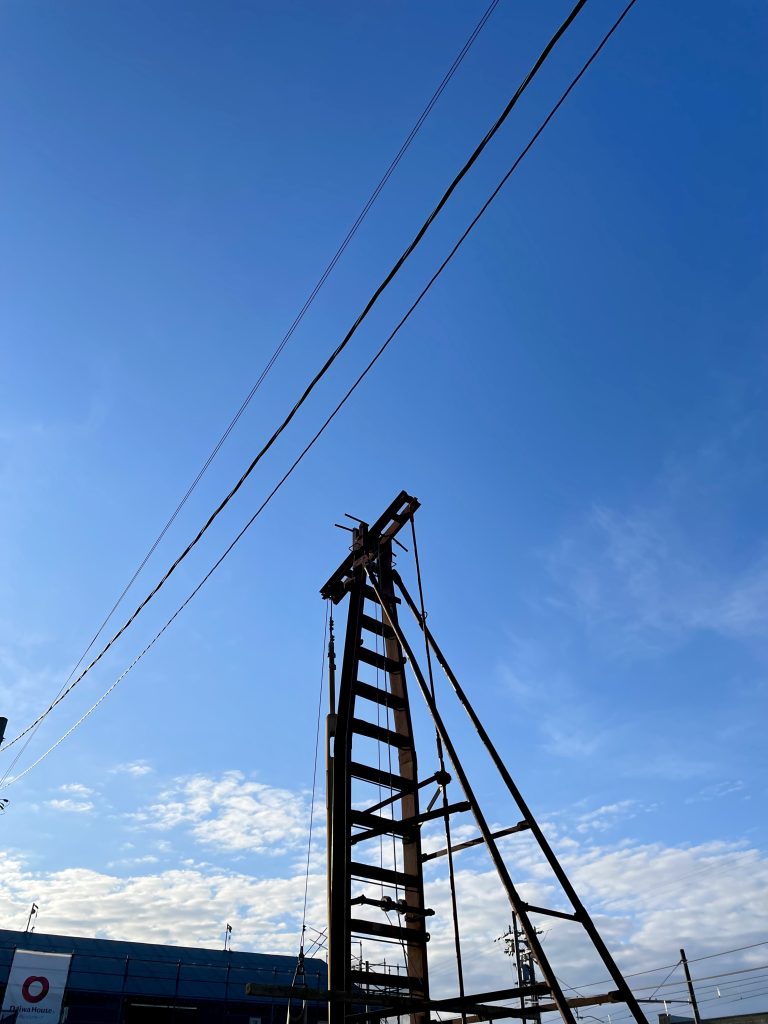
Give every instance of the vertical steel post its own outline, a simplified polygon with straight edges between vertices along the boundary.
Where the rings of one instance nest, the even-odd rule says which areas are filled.
[[[349,748],[353,687],[364,595],[364,573],[361,567],[356,574],[355,584],[350,592],[347,625],[333,741],[333,755],[330,759],[331,798],[330,819],[331,823],[327,855],[329,859],[328,980],[331,994],[329,1008],[331,1024],[339,1024],[343,1019],[346,1007],[343,1000],[334,999],[334,994],[350,992],[350,960],[351,952],[349,920],[350,898],[350,824],[348,818],[351,800],[351,782],[347,752]],[[359,531],[354,533],[357,540]]]
[[[681,960],[683,965],[690,1001],[694,1017],[695,1024],[702,1024],[692,980],[689,969],[688,962],[686,957],[685,950],[681,948],[680,951]]]

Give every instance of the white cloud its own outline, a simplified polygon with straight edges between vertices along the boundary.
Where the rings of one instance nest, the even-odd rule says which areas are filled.
[[[715,842],[673,847],[658,843],[597,843],[578,829],[585,820],[595,824],[634,810],[621,802],[584,813],[570,836],[563,827],[557,841],[564,866],[620,966],[628,974],[676,962],[681,944],[692,958],[765,940],[764,909],[768,902],[768,856],[744,845]],[[129,867],[130,876],[75,867],[47,872],[34,871],[21,854],[0,855],[0,915],[8,924],[22,927],[32,899],[41,906],[38,930],[149,941],[219,947],[224,921],[235,925],[235,947],[289,953],[296,952],[302,916],[304,872],[296,868],[283,877],[261,878],[189,858],[173,869],[148,873],[154,855],[131,851],[131,862],[115,862],[112,868]],[[497,988],[504,979],[512,980],[511,965],[497,939],[509,925],[509,904],[490,864],[476,850],[456,855],[457,885],[467,983],[477,990]],[[429,863],[426,886],[427,905],[437,911],[429,920],[431,974],[435,994],[449,994],[455,965],[448,884],[444,860]],[[570,922],[543,920],[545,951],[564,982],[576,986],[605,977],[605,970],[573,937],[578,928]],[[527,832],[502,841],[512,876],[524,900],[554,908],[563,905],[546,867],[542,866]],[[308,924],[321,930],[325,924],[325,877],[321,866],[313,863],[309,880]],[[737,954],[722,961],[725,970],[765,962],[765,949]],[[207,787],[201,811],[227,804],[221,796],[215,804]],[[650,974],[639,983],[660,982],[664,975]],[[376,896],[376,886],[360,883],[360,890]],[[469,828],[456,833],[457,841],[470,834]],[[196,801],[190,798],[179,801],[184,807]],[[239,776],[231,781],[250,788]],[[207,819],[192,817],[192,826]],[[717,1009],[727,1011],[725,998]]]
[[[89,800],[78,800],[70,798],[63,798],[61,799],[54,799],[47,802],[47,806],[54,810],[72,813],[87,813],[93,810],[95,806],[93,802]]]
[[[107,868],[126,867],[136,867],[140,865],[153,864],[158,863],[159,857],[150,854],[131,858],[125,858],[114,861],[108,862]]]
[[[154,769],[144,760],[139,760],[135,761],[119,764],[110,769],[110,774],[123,774],[135,777],[141,777],[153,773]]]
[[[31,871],[21,856],[0,855],[0,914],[8,926],[22,927],[31,901],[39,903],[38,932],[97,935],[102,937],[219,947],[225,921],[232,922],[236,938],[232,948],[251,948],[266,952],[296,953],[303,896],[303,879],[255,879],[246,875],[199,867],[168,870],[155,874],[137,874],[127,878],[77,867],[40,874]],[[313,886],[321,896],[323,879],[318,875]],[[323,899],[317,898],[315,912],[319,913]]]
[[[58,791],[84,797],[91,797],[95,790],[80,783],[61,784]]]
[[[155,803],[129,816],[135,823],[154,829],[169,830],[184,826],[197,843],[223,851],[243,851],[280,854],[305,840],[310,811],[304,797],[291,791],[248,780],[239,771],[229,771],[218,779],[201,776],[180,779]]]
[[[603,832],[615,826],[618,820],[634,817],[638,809],[637,801],[628,799],[602,806],[578,816],[576,828],[577,832],[584,834],[593,831]]]

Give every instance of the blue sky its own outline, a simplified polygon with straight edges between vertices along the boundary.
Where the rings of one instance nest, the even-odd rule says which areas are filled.
[[[768,880],[765,761],[768,594],[765,308],[765,6],[641,0],[363,387],[222,568],[139,666],[80,730],[15,786],[3,822],[3,923],[23,925],[30,900],[41,902],[40,928],[217,944],[224,920],[237,919],[236,945],[293,950],[306,830],[325,611],[316,591],[344,554],[345,536],[332,526],[345,511],[373,519],[402,487],[418,495],[420,543],[432,626],[512,765],[524,793],[553,833],[629,971],[675,962],[680,944],[694,957],[763,940]],[[3,6],[2,165],[0,444],[0,704],[12,738],[54,695],[218,439],[481,14],[483,4],[13,4]],[[133,607],[229,488],[343,333],[528,69],[568,6],[502,0],[295,336],[121,607]],[[16,769],[29,765],[89,707],[144,646],[254,511],[403,312],[620,9],[617,4],[593,0],[333,371],[191,557],[131,630],[37,733]],[[491,904],[471,922],[479,956],[507,923]],[[162,922],[138,909],[157,891],[169,901]],[[766,946],[722,962],[761,966]],[[468,751],[495,811],[499,793]],[[485,884],[482,865],[467,861],[467,884]],[[97,912],[87,895],[111,894]]]

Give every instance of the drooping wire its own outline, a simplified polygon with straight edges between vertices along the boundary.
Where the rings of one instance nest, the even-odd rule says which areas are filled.
[[[764,945],[768,945],[768,940],[762,940],[762,941],[716,953],[688,959],[689,964],[726,955],[759,947]]]
[[[450,823],[448,809],[448,802],[444,751],[442,741],[436,725],[435,737],[439,769],[443,777],[441,784],[444,829],[446,842],[454,940],[457,964],[457,977],[460,997],[462,1001],[461,1017],[463,1024],[466,1024],[467,1017],[463,1002],[465,992],[463,967],[453,855]],[[427,637],[427,614],[425,604],[414,516],[411,516],[410,521],[420,607],[429,685],[433,706],[437,705],[430,646]]]
[[[501,180],[486,200],[398,323],[282,477],[207,573],[154,637],[107,692],[111,692],[115,687],[143,657],[196,595],[230,553],[309,452],[381,357],[450,263],[512,175],[519,166],[570,94],[620,25],[637,0],[630,1],[556,102]],[[15,783],[41,762],[68,735],[92,713],[105,697],[106,692],[73,727],[28,768],[9,781],[7,785]],[[0,754],[17,742],[44,719],[76,684],[72,685],[29,726],[9,743],[0,748]],[[99,660],[106,652],[106,648],[99,656]]]
[[[692,979],[695,984],[699,982],[752,973],[758,971],[765,971],[768,967],[768,963],[760,965],[746,968],[736,969],[707,976],[703,976]],[[677,981],[670,983],[666,981],[656,987],[654,993],[663,987],[670,987],[682,990],[685,986],[685,982]],[[639,987],[636,991],[642,991],[653,986],[645,986]]]
[[[549,41],[499,116],[455,176],[432,211],[370,297],[363,309],[345,335],[309,383],[290,411],[260,450],[237,482],[229,491],[196,534],[126,621],[96,656],[59,694],[43,713],[12,740],[0,748],[0,752],[8,750],[38,725],[41,720],[57,706],[102,658],[164,585],[176,569],[202,538],[214,521],[239,491],[259,463],[286,429],[320,381],[343,351],[386,289],[418,246],[455,191],[500,129],[558,42],[573,22],[587,1],[577,0],[576,4]]]
[[[302,954],[304,950],[304,939],[306,928],[306,923],[311,852],[317,780],[318,757],[322,715],[322,704],[324,685],[326,656],[330,608],[330,601],[326,601],[326,608],[319,690],[316,731],[313,767],[313,776],[307,850],[300,946]]]
[[[492,1],[466,41],[378,183],[293,321],[194,479],[150,547],[73,667],[56,696],[60,696],[69,683],[174,522],[252,400],[301,322],[399,164],[500,1]],[[0,786],[12,771],[39,727],[39,722],[0,779]]]
[[[761,946],[768,945],[768,940],[763,940],[758,942],[693,958],[688,958],[689,964],[733,954],[739,952],[750,950]],[[623,975],[625,979],[635,978],[670,969],[675,970],[682,961],[678,960],[674,965],[666,964]],[[583,990],[587,988],[604,985],[612,980],[608,977],[592,982],[580,983],[579,989]],[[644,987],[639,987],[636,991],[642,991]],[[644,988],[653,988],[651,984]],[[565,986],[572,989],[572,986]]]

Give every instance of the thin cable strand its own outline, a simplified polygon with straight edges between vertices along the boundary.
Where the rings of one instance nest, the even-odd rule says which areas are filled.
[[[457,978],[460,998],[464,1000],[465,990],[462,954],[461,948],[451,831],[448,808],[447,784],[441,783],[444,830],[448,862],[454,944],[457,962]],[[411,516],[410,523],[421,615],[424,626],[423,636],[429,684],[433,705],[437,706],[431,653],[426,630],[427,614],[425,604],[416,531],[414,517]],[[440,773],[446,773],[443,746],[439,731],[435,725],[435,738]],[[463,1024],[467,1024],[467,1013],[462,1003],[461,1018]]]
[[[68,683],[92,647],[189,498],[232,431],[294,333],[341,257],[365,219],[394,172],[500,1],[493,0],[466,41],[378,183],[361,210],[338,249],[327,265],[282,339],[184,495],[78,660],[64,684]]]
[[[630,1],[547,115],[529,141],[442,262],[393,330],[286,472],[206,574],[144,649],[111,687],[81,719],[83,721],[143,657],[202,588],[293,473],[386,350],[452,260],[472,231],[573,90],[638,0]],[[79,723],[77,723],[31,766],[7,783],[11,785],[23,777],[46,757]],[[11,742],[17,742],[54,708],[50,708]],[[3,750],[12,744],[6,744]]]
[[[576,4],[550,40],[501,113],[451,183],[414,237],[374,292],[344,337],[309,383],[289,413],[257,454],[241,477],[219,504],[198,532],[130,616],[99,653],[71,683],[65,687],[43,713],[12,740],[0,749],[1,753],[11,748],[33,729],[71,692],[128,628],[163,586],[204,535],[218,516],[236,495],[259,463],[286,429],[320,381],[343,351],[378,300],[419,244],[456,189],[501,127],[556,45],[585,5],[586,0],[577,0]]]
[[[680,959],[672,968],[662,981],[654,990],[649,998],[653,999],[660,988],[664,987],[672,975],[678,968],[682,962]]]
[[[320,681],[313,768],[313,778],[310,813],[303,906],[301,940],[301,946],[303,951],[303,940],[306,927],[306,919],[312,838],[317,778],[317,770],[322,707],[322,701],[324,685],[326,652],[328,633],[328,623],[330,603],[326,601],[326,608],[322,656],[321,663]]]

